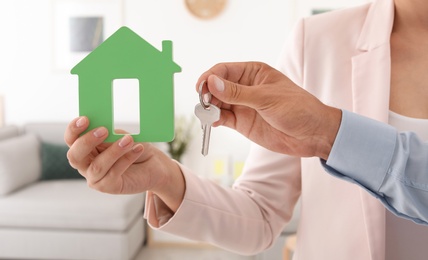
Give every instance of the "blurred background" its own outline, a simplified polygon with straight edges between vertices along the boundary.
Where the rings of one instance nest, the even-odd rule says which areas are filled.
[[[216,63],[234,61],[261,61],[275,67],[278,56],[287,37],[297,20],[302,17],[369,2],[366,0],[163,0],[0,0],[0,126],[45,122],[68,122],[78,116],[78,76],[70,74],[70,70],[94,48],[123,25],[128,26],[156,48],[162,50],[162,40],[173,40],[173,60],[182,67],[182,72],[174,75],[175,114],[177,118],[177,127],[185,128],[180,130],[189,133],[190,139],[186,140],[187,147],[180,160],[198,174],[209,177],[227,186],[240,174],[250,143],[244,138],[230,129],[220,128],[212,129],[209,156],[203,157],[200,153],[202,142],[202,132],[193,113],[194,107],[199,101],[195,86],[198,77]],[[161,149],[167,150],[167,144],[158,144]]]
[[[67,122],[78,116],[78,76],[70,74],[70,69],[89,52],[74,50],[69,42],[74,32],[70,21],[78,17],[102,18],[102,39],[105,39],[122,25],[128,26],[160,51],[162,40],[173,40],[173,60],[182,67],[182,72],[175,74],[175,114],[189,120],[193,117],[193,109],[198,100],[195,84],[200,74],[219,62],[234,61],[261,61],[274,66],[286,38],[298,18],[317,12],[340,8],[366,2],[368,0],[264,0],[229,0],[220,5],[218,13],[212,17],[202,18],[183,0],[158,0],[154,1],[142,0],[1,0],[0,5],[0,26],[1,30],[0,53],[0,95],[3,101],[3,124],[20,124],[43,121],[56,121]],[[210,154],[225,156],[233,155],[241,161],[246,155],[248,146],[246,139],[228,129],[218,128],[213,130],[210,145]],[[187,151],[192,158],[200,152],[202,134],[197,127],[194,140]],[[202,172],[202,166],[188,162],[193,167]]]

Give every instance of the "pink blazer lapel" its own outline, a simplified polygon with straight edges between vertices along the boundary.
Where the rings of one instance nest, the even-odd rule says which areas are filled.
[[[391,65],[390,52],[390,45],[389,41],[392,28],[394,13],[394,5],[392,0],[379,0],[374,2],[369,12],[364,26],[361,32],[357,47],[361,53],[353,57],[352,62],[352,81],[353,111],[359,114],[384,122],[388,122]],[[385,259],[385,208],[381,203],[366,192],[361,190],[361,198],[371,254],[371,259]]]
[[[357,113],[380,121],[387,122],[388,118],[389,102],[390,74],[390,62],[389,43],[374,50],[366,52],[357,56],[352,59],[352,83],[353,105],[353,111]],[[372,259],[384,259],[385,243],[385,210],[383,205],[371,195],[365,191],[361,189],[361,197],[363,208],[364,216]]]
[[[355,112],[383,122],[388,122],[389,99],[390,87],[390,47],[389,42],[373,50],[365,52],[352,58],[352,84],[353,106],[354,113]]]

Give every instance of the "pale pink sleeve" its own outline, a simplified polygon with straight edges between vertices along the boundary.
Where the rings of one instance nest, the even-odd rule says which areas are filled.
[[[228,250],[244,254],[255,254],[271,246],[291,217],[294,206],[300,194],[300,160],[268,151],[258,146],[254,145],[246,164],[243,175],[238,179],[233,188],[225,188],[210,181],[197,176],[183,166],[181,166],[186,182],[186,190],[183,202],[174,215],[155,194],[148,192],[146,199],[145,212],[149,225],[153,228],[190,239],[207,242]]]
[[[151,227],[190,239],[207,242],[222,248],[242,254],[255,254],[266,249],[272,245],[292,216],[293,210],[301,192],[301,166],[300,159],[269,151],[253,143],[241,177],[237,180],[232,188],[224,188],[206,179],[199,178],[188,169],[181,165],[181,169],[184,175],[186,184],[186,192],[182,203],[175,214],[167,208],[165,204],[153,194],[148,191],[145,207],[145,215]],[[287,46],[281,56],[277,67],[298,84],[302,84],[303,70],[302,61],[303,57],[302,42],[304,30],[302,21],[300,22],[288,42]]]

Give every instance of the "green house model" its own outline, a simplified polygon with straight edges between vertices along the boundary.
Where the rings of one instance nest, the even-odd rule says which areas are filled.
[[[71,74],[77,74],[79,79],[79,115],[89,117],[90,123],[88,130],[103,126],[109,130],[109,135],[105,142],[112,142],[121,138],[124,134],[118,134],[114,128],[113,95],[113,81],[119,79],[131,79],[138,80],[139,92],[139,120],[140,128],[138,134],[131,134],[136,142],[167,142],[174,139],[174,98],[173,79],[174,73],[182,71],[180,67],[172,59],[172,41],[162,41],[162,52],[157,49],[127,27],[121,27],[87,56],[71,70]]]

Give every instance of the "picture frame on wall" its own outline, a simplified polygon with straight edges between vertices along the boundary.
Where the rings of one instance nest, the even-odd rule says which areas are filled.
[[[327,12],[334,10],[330,8],[313,8],[311,11],[311,15],[315,15]]]
[[[336,10],[348,8],[355,6],[364,4],[370,2],[370,0],[352,0],[346,1],[326,0],[316,1],[294,0],[293,3],[294,7],[293,8],[293,12],[294,16],[297,20],[301,18],[310,16],[324,13]]]
[[[5,125],[4,114],[4,99],[2,95],[0,95],[0,128],[4,126]]]
[[[123,5],[122,0],[53,0],[53,4],[52,8],[53,14],[53,33],[53,56],[53,70],[57,72],[69,72],[71,68],[83,59],[87,55],[124,24]]]

